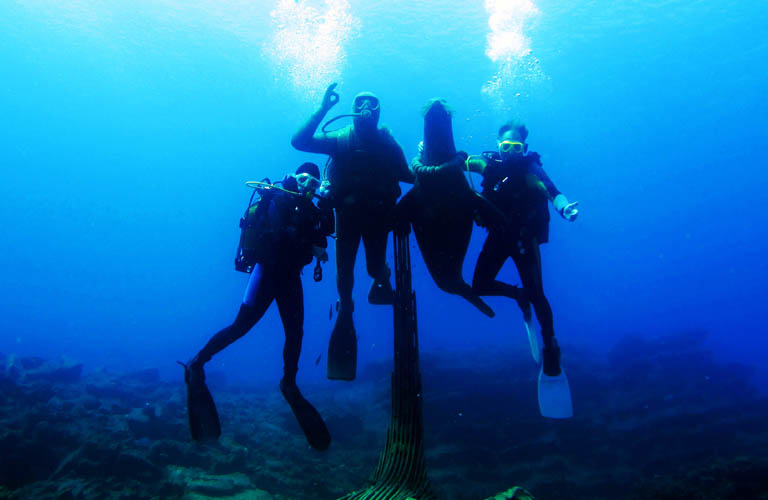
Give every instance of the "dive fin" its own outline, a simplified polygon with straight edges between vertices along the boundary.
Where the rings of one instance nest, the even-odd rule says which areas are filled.
[[[355,379],[356,375],[357,351],[357,338],[351,313],[344,312],[340,312],[337,317],[330,339],[329,344],[327,362],[327,377],[332,380],[343,380],[350,381]]]
[[[537,332],[531,316],[526,319],[524,317],[524,323],[528,338],[530,348],[532,356],[534,360],[537,364],[541,362],[540,349],[537,336]]]
[[[565,419],[573,416],[573,410],[571,394],[567,378],[564,371],[561,370],[560,374],[556,376],[549,376],[544,373],[542,368],[538,380],[538,396],[540,412],[542,416],[556,419]]]
[[[281,380],[280,387],[281,391],[285,399],[290,406],[309,444],[314,448],[320,451],[324,451],[328,449],[331,441],[331,436],[322,418],[319,413],[303,396],[295,384],[286,384]]]
[[[216,440],[221,434],[221,428],[218,413],[213,399],[210,392],[205,383],[205,375],[202,367],[198,369],[192,368],[183,363],[179,362],[184,368],[187,391],[187,404],[189,424],[192,437],[195,441]]]

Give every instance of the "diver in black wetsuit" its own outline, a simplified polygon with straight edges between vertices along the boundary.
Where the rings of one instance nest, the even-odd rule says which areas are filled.
[[[501,227],[489,227],[489,233],[478,259],[473,279],[473,287],[479,295],[497,295],[517,298],[517,288],[495,279],[507,258],[514,260],[526,294],[535,311],[541,327],[541,333],[544,343],[543,354],[543,373],[551,378],[561,374],[560,359],[560,349],[555,338],[552,310],[543,290],[539,245],[548,241],[549,212],[547,202],[552,201],[554,207],[566,220],[573,221],[578,216],[577,202],[571,204],[555,186],[542,167],[539,154],[528,150],[526,140],[528,132],[524,125],[510,122],[501,127],[498,134],[498,153],[489,153],[479,157],[470,157],[468,168],[483,175],[482,194],[507,216],[506,224]],[[531,315],[529,307],[523,307],[524,314],[528,320]]]
[[[296,172],[296,176],[286,176],[283,182],[283,189],[273,188],[266,190],[258,204],[269,203],[262,207],[270,225],[270,232],[261,245],[238,313],[233,323],[215,334],[197,355],[185,365],[185,378],[188,389],[188,408],[192,435],[196,440],[216,438],[220,435],[218,416],[205,383],[203,366],[216,354],[246,334],[263,316],[274,300],[277,304],[285,332],[284,359],[284,372],[280,385],[281,392],[291,407],[310,444],[316,449],[326,450],[330,443],[330,435],[320,415],[301,394],[296,384],[296,379],[303,335],[304,308],[301,269],[316,256],[320,260],[327,260],[326,237],[333,232],[333,214],[329,211],[321,211],[311,201],[320,176],[318,166],[312,163],[304,163]]]
[[[390,281],[390,270],[386,262],[386,250],[388,235],[392,227],[392,211],[401,192],[399,181],[412,182],[413,177],[401,148],[387,128],[378,126],[380,107],[378,97],[368,92],[362,92],[355,97],[353,103],[353,125],[336,131],[316,133],[318,126],[328,112],[340,100],[333,83],[327,88],[321,106],[301,127],[292,138],[291,145],[302,151],[329,155],[331,159],[327,174],[329,200],[336,213],[336,250],[337,284],[339,296],[338,313],[329,344],[328,361],[328,379],[353,380],[356,375],[357,340],[353,320],[353,300],[354,266],[361,239],[365,248],[367,271],[373,279],[368,296],[369,304],[393,304],[393,293]]]

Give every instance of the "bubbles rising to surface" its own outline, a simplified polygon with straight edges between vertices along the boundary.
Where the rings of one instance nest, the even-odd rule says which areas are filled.
[[[536,84],[548,78],[540,67],[539,62],[532,52],[530,39],[525,35],[525,31],[541,13],[532,0],[485,0],[485,8],[489,16],[488,24],[489,30],[486,42],[486,54],[496,67],[496,72],[483,87],[483,92],[493,103],[497,109],[508,109],[522,98],[529,96]]]
[[[276,67],[277,79],[290,82],[295,92],[305,100],[315,102],[322,94],[329,82],[340,80],[346,57],[346,44],[359,34],[360,21],[350,13],[351,10],[349,0],[326,0],[319,8],[313,1],[279,0],[277,6],[270,12],[274,34],[265,46],[265,51]]]

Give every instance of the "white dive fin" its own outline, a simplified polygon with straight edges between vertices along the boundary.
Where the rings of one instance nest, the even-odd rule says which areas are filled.
[[[532,356],[534,360],[537,364],[541,362],[541,353],[538,341],[538,335],[533,322],[532,317],[529,321],[524,321],[525,327],[527,333],[529,344]]]
[[[573,408],[571,394],[567,378],[563,370],[558,376],[551,377],[544,374],[542,369],[539,375],[538,382],[538,397],[541,416],[558,419],[565,419],[573,416]]]

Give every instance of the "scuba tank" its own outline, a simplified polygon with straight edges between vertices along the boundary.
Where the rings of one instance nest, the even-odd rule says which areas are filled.
[[[253,191],[244,214],[240,219],[239,226],[241,230],[240,237],[234,261],[236,271],[251,273],[256,264],[277,261],[296,250],[301,249],[309,242],[308,236],[313,229],[306,226],[307,220],[301,207],[302,200],[309,196],[301,191],[308,186],[315,188],[321,184],[316,178],[307,179],[300,174],[297,178],[292,176],[273,184],[266,178],[261,181],[250,181],[246,183]],[[313,275],[316,282],[323,278],[319,259]],[[274,184],[283,184],[281,188]],[[258,199],[254,200],[258,193]]]
[[[240,272],[251,273],[255,265],[266,257],[265,250],[269,245],[267,240],[274,240],[274,236],[269,218],[269,206],[275,193],[268,188],[264,187],[255,187],[249,201],[248,206],[239,222],[241,233],[235,259],[235,269]],[[263,179],[262,186],[270,185],[269,179]],[[258,191],[259,197],[255,202],[254,199]]]

